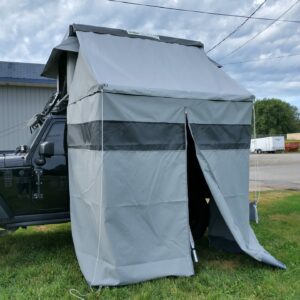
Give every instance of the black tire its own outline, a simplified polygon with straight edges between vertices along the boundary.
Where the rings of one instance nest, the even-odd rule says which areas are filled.
[[[189,215],[190,219],[190,225],[193,237],[195,241],[201,239],[203,235],[204,235],[209,223],[209,215],[210,217],[209,209],[209,205],[206,201],[205,198],[199,198],[198,201],[194,201],[191,206],[190,209]]]

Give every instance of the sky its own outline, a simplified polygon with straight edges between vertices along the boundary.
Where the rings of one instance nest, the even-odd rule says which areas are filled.
[[[110,2],[106,0],[0,0],[0,60],[39,63],[46,63],[52,48],[60,43],[68,29],[68,24],[77,23],[125,29],[150,34],[171,36],[201,41],[204,45],[206,51],[226,36],[245,20],[244,19],[167,10],[154,8],[141,7]],[[300,55],[279,59],[264,59],[266,58],[296,54],[300,54],[300,23],[276,22],[260,35],[238,51],[231,55],[225,56],[267,27],[272,21],[250,20],[227,40],[208,54],[213,59],[219,62],[227,73],[238,81],[258,98],[280,98],[300,108]],[[134,2],[188,9],[244,15],[249,16],[264,0],[164,0],[127,0]],[[300,0],[267,0],[254,16],[260,17],[277,18],[295,2],[298,3],[282,18],[290,20],[300,20]],[[252,62],[240,63],[235,63],[249,60]]]

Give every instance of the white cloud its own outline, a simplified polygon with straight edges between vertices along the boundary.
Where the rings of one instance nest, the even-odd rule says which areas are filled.
[[[68,24],[77,23],[120,28],[148,33],[168,35],[197,40],[201,40],[205,45],[205,49],[209,49],[239,25],[244,19],[206,15],[142,7],[109,2],[105,0],[53,0],[49,1],[39,0],[0,0],[0,16],[1,20],[0,35],[0,60],[34,62],[45,63],[51,50],[61,40],[68,29]],[[278,60],[269,60],[224,66],[224,70],[259,97],[280,97],[300,107],[300,89],[299,84],[300,56]],[[300,24],[295,24],[277,22],[256,39],[222,62],[229,62],[249,60],[296,53],[300,53]],[[239,1],[235,0],[223,1],[205,0],[201,1],[193,0],[156,0],[155,4],[167,6],[249,15],[263,0],[249,0]],[[210,53],[211,58],[218,60],[266,27],[271,22],[265,21],[249,20],[238,32]],[[256,15],[265,17],[276,18],[294,2],[288,1],[273,0],[265,3]],[[288,19],[299,19],[300,3],[283,18]],[[140,3],[155,3],[148,0],[133,0]]]

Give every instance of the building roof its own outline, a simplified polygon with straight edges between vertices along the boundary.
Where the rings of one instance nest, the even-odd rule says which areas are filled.
[[[53,86],[57,83],[55,80],[39,76],[40,75],[45,65],[41,64],[29,63],[14,62],[10,62],[0,61],[0,84],[15,84],[20,85],[20,84],[48,86]]]

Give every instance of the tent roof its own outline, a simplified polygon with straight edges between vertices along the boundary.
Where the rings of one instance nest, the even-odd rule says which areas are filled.
[[[203,44],[199,41],[195,41],[191,40],[158,35],[147,35],[136,32],[119,29],[102,27],[93,26],[80,24],[73,24],[69,26],[69,30],[67,34],[62,43],[56,46],[52,51],[43,71],[41,75],[47,77],[56,78],[57,72],[57,65],[62,52],[65,51],[78,52],[79,46],[76,36],[76,32],[91,32],[99,34],[108,34],[114,36],[135,38],[151,40],[167,43],[173,43],[188,46],[193,46],[203,48]]]
[[[252,101],[253,96],[232,79],[212,61],[208,57],[204,51],[202,43],[193,41],[161,36],[150,36],[133,33],[123,30],[74,24],[70,26],[67,38],[61,44],[54,48],[43,72],[43,76],[56,77],[60,57],[63,52],[79,52],[85,68],[93,79],[93,93],[97,90],[97,83],[99,90],[103,88],[108,91],[116,93],[134,94],[178,98],[209,99],[218,100],[241,100]],[[85,82],[86,87],[92,83]]]

